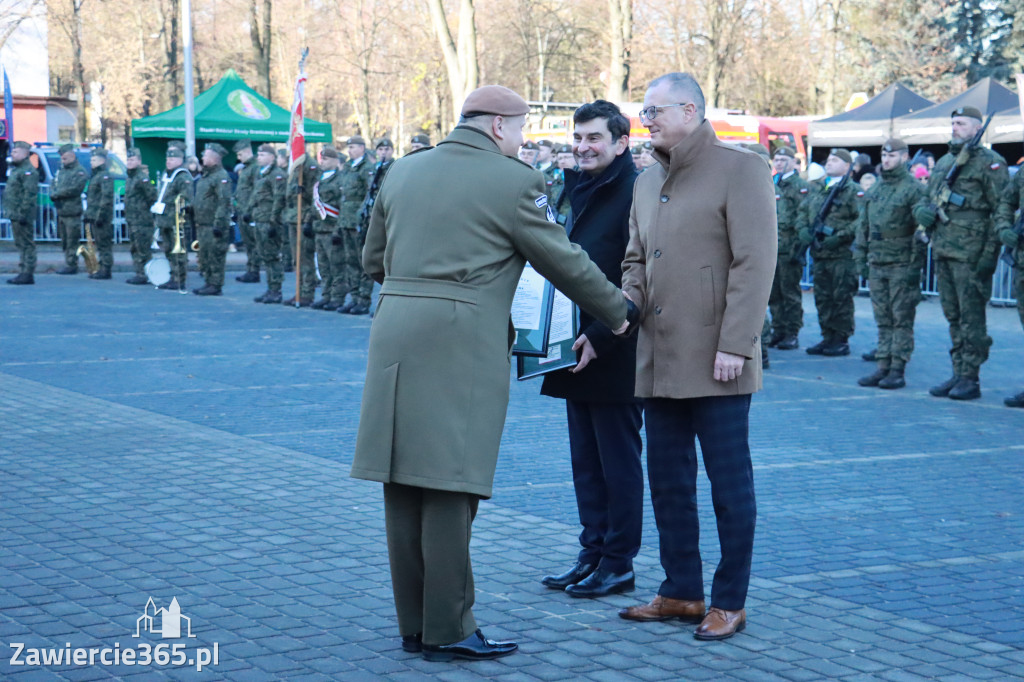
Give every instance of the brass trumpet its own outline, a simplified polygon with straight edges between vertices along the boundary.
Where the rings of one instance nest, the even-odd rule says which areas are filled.
[[[91,221],[85,221],[84,223],[86,230],[86,244],[78,246],[76,253],[83,258],[87,270],[90,275],[96,273],[99,269],[98,260],[94,242],[91,233]]]
[[[190,247],[191,251],[196,252],[200,251],[199,250],[199,240],[197,239],[191,243]]]
[[[183,211],[185,199],[182,195],[178,195],[175,199],[174,205],[175,209],[175,238],[174,245],[170,253],[173,254],[187,254],[186,250],[183,248],[182,243],[185,227],[183,217]]]

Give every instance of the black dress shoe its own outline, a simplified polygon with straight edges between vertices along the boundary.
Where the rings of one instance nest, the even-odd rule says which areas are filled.
[[[565,592],[570,596],[578,598],[593,598],[631,591],[635,588],[635,580],[633,571],[617,574],[602,568],[600,568],[583,580],[565,588]]]
[[[486,639],[478,628],[473,634],[460,642],[452,644],[439,646],[422,644],[422,652],[425,660],[437,662],[446,662],[458,658],[469,660],[486,660],[502,657],[515,652],[518,648],[517,643],[509,641],[500,642]]]
[[[411,653],[420,653],[422,650],[422,633],[417,633],[413,635],[404,635],[401,639],[401,646],[404,651]]]
[[[585,564],[577,562],[570,570],[562,574],[545,576],[542,580],[542,584],[547,587],[552,589],[563,590],[569,586],[577,583],[586,578],[594,572],[596,568],[595,564]]]

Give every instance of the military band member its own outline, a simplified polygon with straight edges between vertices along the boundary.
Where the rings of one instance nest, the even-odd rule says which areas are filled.
[[[224,281],[226,256],[231,235],[230,219],[232,208],[231,180],[222,164],[223,157],[227,155],[227,150],[219,143],[209,143],[202,154],[202,172],[195,184],[195,194],[193,204],[194,219],[198,234],[200,272],[205,282],[204,287],[193,289],[193,293],[200,296],[221,295]]]
[[[322,298],[311,305],[316,309],[337,310],[344,302],[344,287],[337,282],[344,282],[345,249],[343,231],[339,224],[339,218],[344,192],[342,181],[342,175],[339,171],[340,155],[333,146],[325,146],[321,151],[320,157],[321,175],[314,188],[314,201],[316,214],[313,218],[314,239],[318,265],[322,286]]]
[[[914,323],[917,305],[921,298],[920,277],[926,254],[926,244],[915,238],[916,224],[912,211],[925,194],[923,186],[912,177],[907,169],[908,147],[902,140],[893,137],[882,148],[881,179],[864,194],[858,226],[855,257],[860,274],[869,280],[873,312],[878,330],[877,371],[857,381],[860,386],[876,386],[883,389],[897,389],[905,386],[904,371],[914,346]]]
[[[181,196],[185,207],[190,206],[193,193],[193,181],[191,175],[183,165],[185,154],[179,146],[169,145],[166,153],[165,170],[160,180],[156,201],[151,208],[156,226],[160,233],[162,249],[169,262],[172,277],[158,288],[166,290],[178,290],[184,287],[187,274],[187,247],[184,234],[177,234],[176,199]],[[171,253],[178,239],[182,240],[182,247],[186,249],[184,253]],[[183,227],[186,221],[183,215],[181,220]]]
[[[1018,171],[1004,189],[995,216],[995,226],[996,234],[1004,248],[1012,257],[1015,263],[1013,270],[1013,289],[1017,304],[1017,308],[1022,326],[1024,326],[1024,241],[1019,224],[1014,228],[1016,220],[1024,220],[1024,216],[1017,217],[1020,210],[1024,208],[1024,173]],[[1024,408],[1024,390],[1017,394],[1004,399],[1004,404],[1009,407]]]
[[[258,283],[260,279],[260,266],[259,249],[255,237],[252,217],[245,208],[249,206],[258,167],[252,151],[251,140],[245,139],[235,143],[233,150],[236,154],[238,161],[245,165],[239,173],[234,196],[235,215],[246,253],[247,260],[245,273],[236,277],[237,281],[245,283]]]
[[[800,205],[808,194],[808,187],[797,171],[794,150],[786,145],[777,150],[772,162],[775,171],[774,178],[779,241],[777,265],[769,302],[773,331],[767,346],[785,350],[792,350],[799,347],[798,334],[803,324],[802,292],[800,284],[805,262],[793,261],[790,257],[798,242],[797,219]]]
[[[156,200],[156,188],[150,180],[148,167],[141,163],[141,151],[136,147],[132,147],[127,150],[126,164],[127,172],[125,188],[125,218],[130,237],[130,248],[135,274],[125,281],[130,284],[137,285],[147,284],[149,280],[145,273],[145,266],[151,259],[151,242],[154,229],[154,220],[150,208]]]
[[[258,149],[257,158],[257,174],[247,210],[254,223],[254,234],[259,258],[267,272],[267,289],[265,293],[255,298],[255,302],[268,304],[281,303],[283,299],[281,291],[283,276],[281,261],[282,248],[281,244],[288,227],[282,221],[281,216],[286,197],[287,175],[286,170],[276,163],[277,157],[273,146],[269,144],[261,144]]]
[[[89,179],[88,175],[77,159],[74,145],[64,144],[59,149],[62,166],[57,173],[50,190],[50,197],[56,209],[58,231],[65,260],[65,267],[58,270],[56,274],[71,275],[78,273],[78,257],[77,252],[81,239],[83,206],[82,197]]]
[[[90,228],[95,245],[98,262],[98,270],[88,276],[92,279],[110,279],[113,262],[113,217],[114,183],[107,165],[107,151],[100,146],[92,150],[90,160],[92,169],[87,192],[87,203],[84,217],[84,221]]]
[[[19,252],[19,274],[15,277],[8,279],[7,283],[17,285],[27,285],[34,284],[34,272],[37,260],[34,239],[34,229],[38,208],[38,172],[30,160],[31,145],[23,141],[15,141],[10,151],[11,163],[8,170],[8,177],[3,199],[3,215],[11,221],[15,246]]]
[[[344,240],[344,285],[336,281],[330,298],[341,303],[346,293],[351,299],[336,309],[340,313],[359,315],[368,314],[373,283],[362,269],[361,258],[365,237],[360,212],[374,173],[374,167],[365,155],[365,142],[362,137],[354,136],[347,140],[349,159],[341,169],[341,180],[343,195],[340,211],[339,221]]]

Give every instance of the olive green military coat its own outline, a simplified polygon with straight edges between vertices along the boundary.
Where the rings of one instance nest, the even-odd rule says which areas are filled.
[[[362,259],[367,274],[384,283],[370,334],[368,366],[352,473],[355,478],[490,496],[509,395],[511,343],[510,307],[526,260],[574,301],[613,330],[625,321],[626,300],[578,246],[570,244],[563,228],[549,220],[543,175],[515,159],[504,156],[489,136],[467,127],[458,127],[437,147],[407,155],[393,164],[375,202]]]

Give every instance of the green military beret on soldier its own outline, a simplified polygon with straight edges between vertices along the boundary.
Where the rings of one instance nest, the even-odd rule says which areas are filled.
[[[243,139],[235,142],[231,150],[236,153],[245,149],[251,149],[252,145],[251,141],[248,139]]]
[[[281,148],[276,150],[277,156],[284,159],[289,159],[289,154],[287,148]],[[261,149],[268,147],[272,154],[274,149],[270,144],[264,144],[266,145],[261,145]]]
[[[184,150],[176,145],[169,145],[166,152],[166,158],[185,158],[185,154]]]
[[[279,153],[271,144],[267,143],[264,143],[258,146],[258,152],[263,153],[268,153],[272,154]],[[283,148],[280,153],[286,153]]]
[[[27,151],[31,151],[31,146],[28,142],[22,141],[16,141],[11,147],[17,149],[22,149]]]
[[[366,144],[365,139],[358,135],[347,138],[346,145],[360,145],[365,147]]]
[[[141,157],[141,150],[137,147],[129,147],[126,151],[126,158]]]
[[[852,155],[848,150],[840,148],[832,148],[829,153],[830,156],[835,156],[840,159],[847,163],[852,163]]]
[[[420,134],[413,135],[410,141],[414,144],[421,144],[426,146],[430,146],[430,139],[428,135],[420,133]]]
[[[790,158],[795,160],[795,150],[791,147],[785,145],[778,148],[773,156],[782,156]]]
[[[535,151],[539,150],[539,146],[535,142],[527,140],[521,147],[521,149]]]
[[[770,159],[768,149],[763,145],[759,143],[745,143],[743,146],[747,149],[757,154],[763,158],[767,161],[771,160]]]
[[[175,147],[180,149],[184,152],[187,148],[185,142],[181,140],[168,140],[168,147]]]
[[[327,158],[332,158],[339,159],[340,155],[338,151],[333,146],[327,145],[322,148],[321,152],[321,156]],[[356,143],[348,142],[351,144],[355,144]]]
[[[58,150],[58,154],[62,155],[66,153],[74,151],[75,147],[73,144],[67,143],[60,146]]]
[[[573,153],[572,145],[564,144],[557,148],[556,152],[557,154],[566,153]]]
[[[554,147],[553,143],[549,140],[544,139],[546,140],[541,140],[537,143],[539,147],[545,147],[549,149],[553,149]]]
[[[108,154],[107,150],[102,147],[96,147],[91,150],[91,156],[98,157],[107,158]]]
[[[951,113],[951,118],[961,116],[976,119],[983,122],[984,118],[981,112],[978,108],[971,106],[964,106],[953,110]]]
[[[883,144],[882,151],[890,153],[904,151],[908,151],[908,145],[901,138],[890,138]]]
[[[385,137],[378,140],[375,146],[375,150],[380,148],[383,147],[393,148],[393,142],[388,138]]]
[[[222,158],[228,154],[227,149],[220,144],[216,142],[206,143],[205,149],[212,151],[217,154]]]

